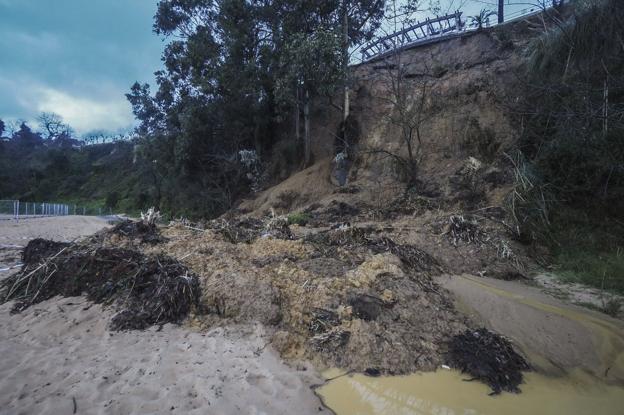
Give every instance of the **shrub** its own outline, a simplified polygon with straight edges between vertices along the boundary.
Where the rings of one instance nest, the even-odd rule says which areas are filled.
[[[116,208],[119,202],[120,198],[119,193],[115,191],[114,191],[107,194],[105,203],[105,207],[114,209],[115,208]]]
[[[505,25],[495,27],[497,28],[494,31],[496,37],[499,43],[500,50],[509,50],[514,48],[514,44],[512,38],[511,30],[509,26]]]
[[[485,161],[490,162],[494,159],[497,154],[500,147],[500,142],[496,140],[496,134],[491,128],[481,126],[477,118],[470,118],[468,121],[466,131],[462,145],[463,149],[471,153],[470,155],[475,156]]]
[[[297,225],[304,226],[311,220],[310,215],[304,212],[297,212],[289,215],[288,216],[288,224],[291,225],[295,224]]]

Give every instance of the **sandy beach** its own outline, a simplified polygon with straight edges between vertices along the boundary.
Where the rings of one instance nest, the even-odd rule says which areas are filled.
[[[29,217],[18,220],[10,219],[4,219],[0,220],[0,246],[9,245],[13,245],[24,246],[30,239],[41,238],[64,242],[70,241],[78,238],[90,235],[103,228],[109,225],[105,219],[101,217],[87,216],[58,216],[56,217]]]
[[[197,332],[188,328],[169,325],[144,331],[112,332],[107,329],[110,313],[98,305],[91,305],[82,297],[54,299],[37,305],[18,315],[9,315],[9,303],[0,307],[0,393],[0,414],[231,414],[256,414],[327,413],[319,410],[320,403],[308,386],[319,381],[313,369],[303,366],[298,370],[286,366],[267,344],[261,325]]]
[[[328,413],[310,387],[323,381],[317,372],[307,364],[286,365],[272,348],[262,325],[258,324],[198,331],[188,326],[167,325],[142,331],[112,332],[106,328],[113,311],[91,303],[82,297],[64,298],[56,297],[14,315],[9,314],[10,302],[0,307],[0,414],[169,414],[173,413],[212,414],[291,414]],[[92,233],[107,225],[103,219],[83,217],[59,217],[23,220],[18,223],[6,221],[0,222],[0,233],[2,245],[25,245],[30,238],[41,237],[59,240],[71,240]],[[14,262],[19,256],[19,248],[5,248],[12,253]],[[1,269],[8,265],[5,258],[0,265]]]
[[[0,218],[0,280],[17,270],[21,264],[21,251],[30,239],[41,238],[62,242],[69,242],[92,234],[108,226],[108,222],[104,218],[89,216],[30,217],[14,220],[9,216],[5,215]]]

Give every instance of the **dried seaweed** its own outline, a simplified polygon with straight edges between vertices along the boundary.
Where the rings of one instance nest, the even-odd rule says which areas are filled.
[[[472,380],[480,380],[492,388],[492,394],[498,394],[502,391],[520,393],[519,385],[523,382],[522,372],[531,369],[523,357],[516,353],[509,341],[493,332],[483,328],[477,330],[468,330],[452,338],[449,343],[448,360],[450,366],[472,376]]]
[[[57,253],[64,248],[69,246],[69,243],[59,242],[38,238],[37,238],[30,241],[24,249],[22,253],[22,262],[25,264],[33,264],[38,263],[44,259]]]
[[[59,295],[68,297],[86,294],[87,298],[96,303],[110,304],[120,311],[111,321],[112,330],[142,329],[151,325],[172,322],[180,322],[199,303],[199,279],[178,261],[166,256],[146,256],[135,250],[116,248],[107,248],[90,244],[73,244],[63,246],[60,251],[50,255],[50,248],[56,243],[33,239],[25,251],[29,253],[21,272],[8,278],[1,283],[0,290],[3,302],[16,300],[11,312],[20,312],[32,305]],[[47,247],[46,258],[37,253],[42,253],[42,247]]]

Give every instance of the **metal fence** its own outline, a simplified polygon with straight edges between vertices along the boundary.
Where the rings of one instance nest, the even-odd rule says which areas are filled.
[[[112,210],[110,209],[79,206],[75,204],[70,204],[43,202],[25,202],[17,200],[0,200],[0,219],[13,219],[17,220],[27,218],[51,216],[81,215],[98,216],[112,214]]]
[[[475,21],[469,22],[462,20],[462,13],[458,11],[454,13],[425,19],[408,27],[404,27],[398,31],[375,39],[358,47],[361,55],[358,63],[363,63],[394,54],[401,50],[436,42],[449,38],[480,29],[495,26],[501,24],[490,20],[490,17],[486,16],[480,27]],[[503,21],[505,23],[535,15],[546,10],[546,6],[532,5],[505,15]]]

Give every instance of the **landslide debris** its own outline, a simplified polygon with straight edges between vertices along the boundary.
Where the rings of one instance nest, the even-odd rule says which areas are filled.
[[[59,242],[38,238],[37,238],[30,241],[24,249],[22,253],[22,260],[24,264],[32,264],[37,263],[44,259],[60,252],[64,248],[69,247],[69,243]]]
[[[455,310],[448,294],[434,282],[432,276],[441,273],[441,267],[433,256],[415,246],[399,243],[375,229],[350,227],[314,232],[301,239],[283,238],[262,232],[254,238],[233,238],[217,229],[194,229],[177,223],[163,230],[167,243],[145,248],[152,253],[166,253],[178,258],[200,277],[202,290],[200,301],[204,313],[193,322],[206,327],[261,321],[272,331],[272,345],[286,358],[307,358],[324,367],[339,367],[359,371],[374,367],[385,373],[405,374],[418,370],[433,370],[443,362],[442,350],[451,338],[466,329],[464,318]],[[275,218],[265,218],[255,229],[268,229],[267,222]]]
[[[142,243],[154,244],[163,242],[163,238],[158,231],[155,224],[148,224],[143,221],[138,221],[126,220],[115,225],[112,229],[105,232],[105,234],[111,234],[118,235],[125,238]]]
[[[98,242],[102,238],[92,238],[84,243],[67,244],[37,239],[30,242],[24,250],[24,264],[20,272],[0,282],[0,298],[2,302],[15,301],[12,312],[17,313],[35,304],[58,295],[67,296],[86,295],[90,301],[110,305],[119,311],[113,318],[110,325],[111,330],[142,329],[152,325],[181,322],[199,303],[199,278],[178,261],[170,257],[162,255],[146,255],[134,249],[107,247]],[[107,232],[113,234],[119,231],[117,227]]]
[[[118,310],[110,325],[113,330],[140,329],[156,324],[181,321],[190,315],[192,324],[203,327],[259,322],[267,326],[271,335],[271,344],[286,358],[309,359],[322,367],[336,367],[363,372],[372,368],[380,374],[405,374],[420,370],[432,370],[447,362],[488,383],[496,393],[516,388],[522,379],[514,370],[525,370],[503,342],[492,340],[485,345],[470,337],[469,322],[454,307],[450,294],[439,286],[432,278],[448,269],[442,253],[429,245],[399,242],[393,227],[385,223],[354,227],[345,222],[330,229],[290,227],[286,217],[273,215],[265,218],[223,218],[200,224],[176,223],[160,228],[124,222],[81,243],[64,244],[34,239],[24,250],[24,266],[20,273],[4,281],[0,287],[2,301],[16,300],[13,311],[17,312],[55,295],[72,296],[85,294],[90,301],[109,305]],[[469,222],[454,217],[440,234],[449,246],[478,246],[484,235]],[[329,215],[332,221],[346,217]],[[480,340],[491,338],[481,334]]]

